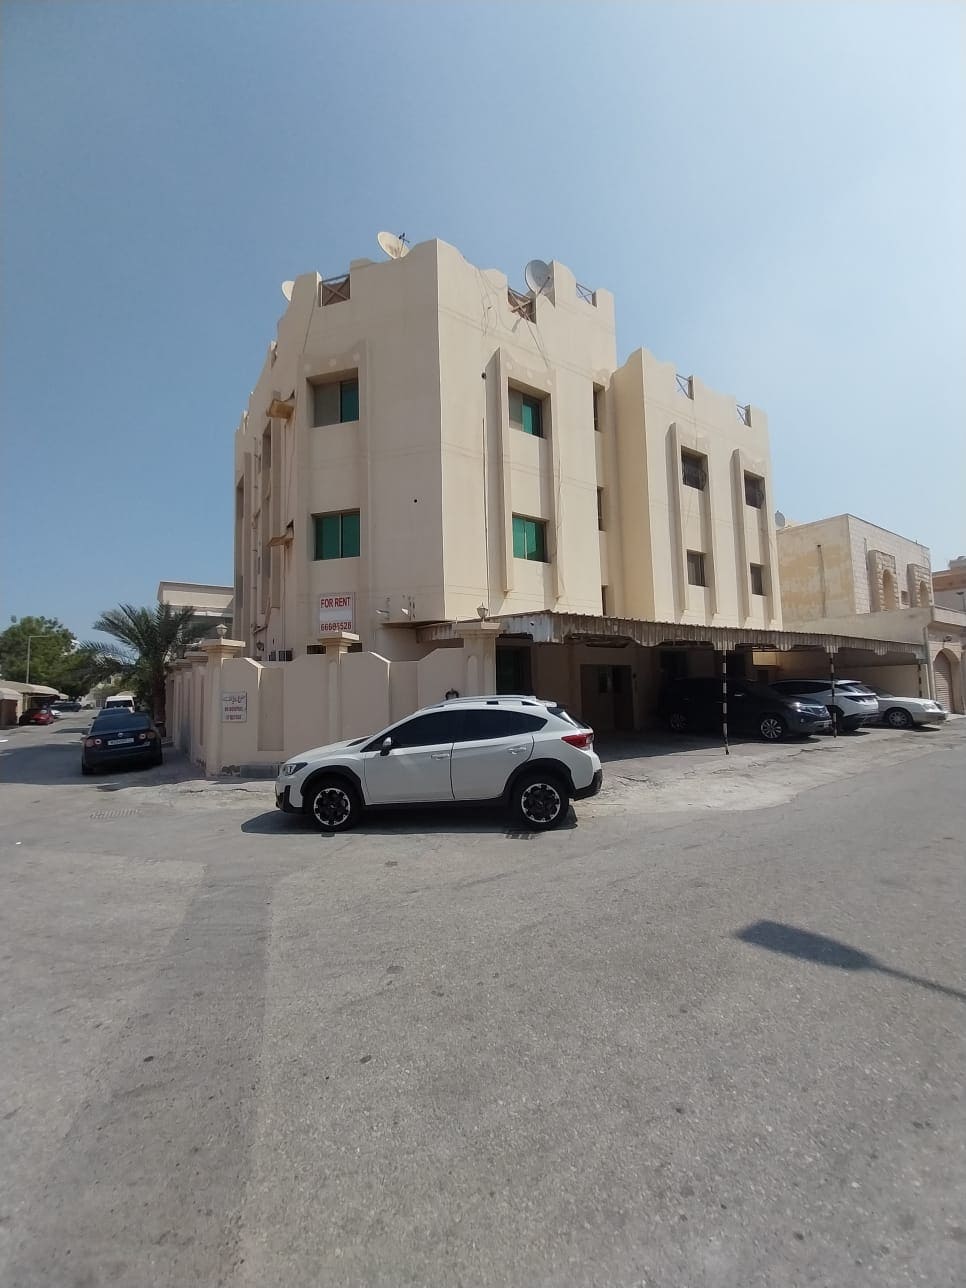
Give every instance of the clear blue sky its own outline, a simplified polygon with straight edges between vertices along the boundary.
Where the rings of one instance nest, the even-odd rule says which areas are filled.
[[[966,341],[964,5],[953,3],[489,3],[90,2],[5,0],[2,15],[2,616],[50,613],[85,637],[97,612],[121,601],[152,602],[159,579],[232,581],[232,436],[282,307],[279,282],[311,269],[332,275],[373,250],[378,228],[452,241],[472,261],[518,280],[529,257],[560,258],[584,281],[616,293],[620,357],[640,345],[769,412],[778,505],[800,521],[847,510],[931,545],[935,567],[966,550]]]

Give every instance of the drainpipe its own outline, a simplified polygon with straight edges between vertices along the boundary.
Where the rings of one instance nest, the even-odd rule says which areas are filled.
[[[934,702],[936,699],[936,689],[934,668],[931,653],[928,626],[924,626],[922,632],[926,664],[928,684],[928,695]]]

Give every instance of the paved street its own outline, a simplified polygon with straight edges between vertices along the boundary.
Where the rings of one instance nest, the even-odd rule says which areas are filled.
[[[966,719],[936,731],[872,732],[773,748],[740,742],[730,758],[699,740],[612,749],[603,795],[578,806],[575,824],[552,835],[520,835],[493,813],[385,815],[332,839],[274,812],[270,783],[205,783],[172,757],[162,770],[80,779],[78,717],[52,727],[0,733],[0,987],[0,1284],[7,1288],[356,1286],[599,1285],[603,1288],[877,1288],[960,1285],[966,1278],[966,1146],[963,1070],[966,975],[963,951]]]

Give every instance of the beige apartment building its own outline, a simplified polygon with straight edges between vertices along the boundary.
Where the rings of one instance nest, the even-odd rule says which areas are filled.
[[[937,605],[960,610],[966,612],[966,556],[959,556],[950,560],[949,566],[945,569],[934,570],[932,574],[933,594],[934,601]]]
[[[848,513],[813,522],[787,525],[778,531],[778,562],[784,620],[788,629],[842,632],[921,644],[926,665],[920,675],[911,664],[892,664],[883,672],[881,662],[853,668],[856,678],[875,681],[900,693],[915,694],[918,688],[956,713],[965,711],[963,678],[966,613],[935,603],[929,548]]]
[[[209,584],[179,581],[161,581],[158,586],[157,599],[158,604],[168,604],[175,609],[192,608],[192,621],[209,627],[212,636],[220,625],[224,625],[230,633],[233,625],[233,587]]]

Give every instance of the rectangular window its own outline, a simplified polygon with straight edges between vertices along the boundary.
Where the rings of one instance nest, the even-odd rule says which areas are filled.
[[[312,398],[313,426],[318,427],[357,421],[359,417],[359,383],[357,377],[345,380],[311,384]]]
[[[751,590],[753,595],[762,596],[765,594],[764,580],[764,570],[763,566],[755,564],[750,564],[750,570]]]
[[[703,553],[689,550],[687,554],[687,564],[688,584],[696,586],[707,586],[705,570],[705,557]]]
[[[610,616],[609,590],[608,586],[601,586],[602,616]]]
[[[509,410],[509,418],[511,426],[535,437],[543,437],[543,403],[541,399],[524,394],[518,390],[510,388],[508,392]]]
[[[514,515],[512,520],[513,548],[514,557],[532,561],[547,562],[546,522]]]
[[[604,516],[604,489],[597,487],[597,511],[598,531],[605,531]]]
[[[700,490],[705,490],[707,482],[707,457],[682,448],[681,456],[682,466],[682,480],[685,485]]]
[[[594,431],[601,432],[603,423],[602,402],[603,390],[595,386],[593,390],[593,419]]]
[[[360,557],[360,511],[345,512],[313,516],[314,534],[314,559],[319,560]]]
[[[745,472],[744,479],[745,500],[747,505],[759,509],[764,508],[765,500],[764,480],[758,476]]]

